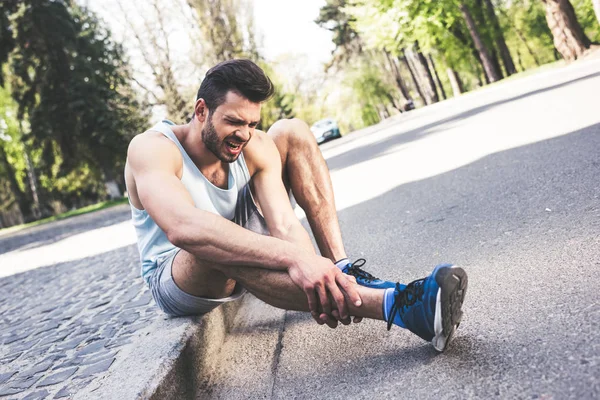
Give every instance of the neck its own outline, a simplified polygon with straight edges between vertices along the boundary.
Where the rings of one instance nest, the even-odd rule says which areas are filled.
[[[222,180],[223,173],[227,174],[229,170],[229,165],[223,162],[219,159],[207,148],[202,139],[202,126],[196,122],[193,121],[184,125],[177,125],[171,128],[190,158],[202,173],[214,183],[215,176],[221,176]]]

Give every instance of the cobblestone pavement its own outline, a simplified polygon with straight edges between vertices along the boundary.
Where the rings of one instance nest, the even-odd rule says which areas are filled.
[[[18,232],[0,238],[0,271],[15,267],[5,262],[18,263],[19,254],[27,255],[34,247],[37,256],[52,259],[67,256],[62,242],[72,235],[81,235],[82,248],[72,249],[77,255],[86,252],[96,255],[42,267],[0,279],[0,399],[48,399],[67,398],[107,372],[126,345],[132,343],[152,321],[165,317],[155,308],[149,292],[139,277],[139,260],[136,246],[131,244],[131,231],[127,230],[122,247],[108,246],[110,250],[101,252],[107,243],[94,243],[94,232],[101,228],[114,240],[118,240],[129,217],[128,206],[119,206],[110,209]]]

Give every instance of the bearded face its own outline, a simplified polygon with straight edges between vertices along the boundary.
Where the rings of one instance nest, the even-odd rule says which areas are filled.
[[[237,160],[241,151],[240,147],[245,147],[246,143],[239,143],[239,141],[235,135],[230,135],[222,139],[220,137],[213,123],[213,114],[208,119],[202,130],[202,139],[206,147],[222,162],[231,163]]]

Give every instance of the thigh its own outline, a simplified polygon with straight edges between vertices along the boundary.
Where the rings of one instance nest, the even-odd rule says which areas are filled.
[[[181,250],[174,252],[169,255],[159,258],[157,268],[152,276],[150,280],[150,288],[153,296],[157,304],[163,311],[172,316],[201,315],[206,313],[224,303],[238,299],[245,293],[245,289],[233,282],[233,286],[231,290],[226,290],[216,296],[202,294],[198,295],[194,295],[185,291],[174,282],[173,275],[173,270],[182,264],[175,261],[177,259],[181,260],[185,259],[185,252]]]
[[[184,250],[179,250],[172,263],[172,278],[175,284],[182,290],[190,295],[208,298],[221,298],[229,296],[233,291],[236,284],[234,280],[228,278],[221,272],[210,267],[206,261],[201,260]]]

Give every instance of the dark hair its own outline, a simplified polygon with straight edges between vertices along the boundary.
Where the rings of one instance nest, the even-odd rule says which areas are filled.
[[[274,86],[270,79],[260,67],[250,60],[246,59],[235,59],[222,62],[209,69],[198,91],[196,100],[203,98],[211,112],[225,102],[226,95],[229,91],[233,91],[242,96],[255,103],[266,101],[274,94]]]

